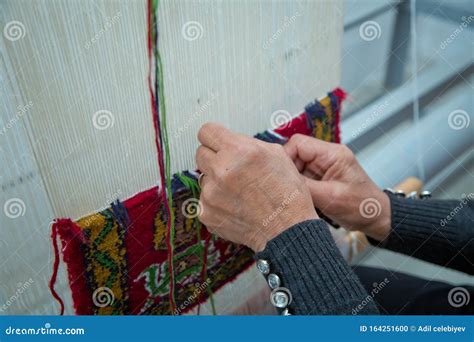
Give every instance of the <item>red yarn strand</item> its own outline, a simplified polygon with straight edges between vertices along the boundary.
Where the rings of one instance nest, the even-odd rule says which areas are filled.
[[[56,224],[52,224],[52,230],[51,237],[54,250],[54,255],[53,272],[49,284],[49,288],[52,295],[60,305],[60,315],[64,315],[64,302],[54,288],[56,283],[59,266],[60,259],[58,241],[58,234]]]
[[[154,24],[152,19],[153,13],[153,0],[148,0],[148,4],[147,9],[148,13],[147,17],[148,31],[148,55],[149,61],[148,84],[152,110],[155,135],[155,143],[157,150],[157,157],[160,171],[161,185],[161,192],[162,198],[168,218],[170,218],[172,214],[167,197],[166,190],[164,165],[163,156],[163,151],[159,140],[161,129],[159,119],[159,114],[157,109],[155,96],[158,96],[153,91],[152,79],[153,41],[153,29],[152,25]],[[176,306],[174,299],[174,285],[173,256],[171,252],[168,255],[168,265],[170,276],[170,288],[169,292],[170,300],[170,305],[172,313],[174,314]],[[166,244],[169,252],[172,247],[170,238],[171,234],[171,220],[167,219],[167,225]]]

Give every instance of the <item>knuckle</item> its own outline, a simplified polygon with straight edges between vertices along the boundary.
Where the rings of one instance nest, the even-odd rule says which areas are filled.
[[[305,136],[300,133],[297,133],[293,135],[290,139],[290,140],[297,141],[302,141],[300,140],[304,139]]]
[[[214,133],[216,129],[216,124],[211,122],[207,122],[202,125],[198,132],[198,139],[200,139],[200,140],[205,137],[212,136]]]
[[[352,159],[354,158],[354,154],[350,148],[345,145],[340,145],[340,150],[343,157],[348,159]]]
[[[304,135],[300,133],[296,133],[291,137],[289,141],[295,144],[299,144],[304,142],[307,137]]]
[[[207,122],[203,124],[200,129],[199,132],[205,133],[210,130],[211,130],[214,125],[214,124],[210,122]]]
[[[198,131],[198,138],[201,138],[206,135],[206,133],[209,128],[209,123],[206,123],[202,125]]]

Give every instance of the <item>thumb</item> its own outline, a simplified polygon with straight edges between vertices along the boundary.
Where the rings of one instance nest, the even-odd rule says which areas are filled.
[[[332,185],[327,181],[322,181],[316,180],[303,176],[306,185],[309,189],[313,202],[314,206],[322,210],[330,203],[333,190]]]

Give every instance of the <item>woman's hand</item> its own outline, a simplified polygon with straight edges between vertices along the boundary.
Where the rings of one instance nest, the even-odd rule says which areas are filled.
[[[337,223],[348,229],[361,231],[371,237],[380,241],[386,238],[390,231],[391,216],[388,196],[374,184],[359,164],[351,150],[344,145],[335,144],[326,142],[302,135],[296,134],[283,148],[294,162],[297,168],[305,177],[305,181],[310,190],[314,205],[323,213]]]
[[[306,220],[318,218],[313,205],[309,191],[297,169],[280,145],[267,143],[235,133],[218,124],[209,123],[202,126],[198,134],[198,138],[202,145],[197,149],[196,160],[199,169],[204,175],[201,180],[201,193],[200,200],[202,208],[199,218],[201,222],[207,226],[208,230],[227,240],[243,244],[257,252],[265,249],[266,243],[293,225]]]

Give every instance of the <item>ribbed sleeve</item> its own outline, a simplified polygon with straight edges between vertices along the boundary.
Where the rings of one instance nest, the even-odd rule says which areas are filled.
[[[323,220],[310,220],[295,225],[267,243],[265,250],[255,255],[256,259],[264,259],[270,262],[271,273],[275,273],[280,276],[282,282],[281,286],[286,288],[291,292],[293,300],[289,308],[292,313],[302,315],[378,314],[378,310],[372,299],[367,293],[338,250],[327,226]]]
[[[430,262],[474,275],[474,215],[473,202],[467,198],[460,200],[408,199],[389,194],[391,206],[391,217],[392,225],[391,232],[388,238],[380,243],[372,239],[368,239],[374,245],[405,254]]]

